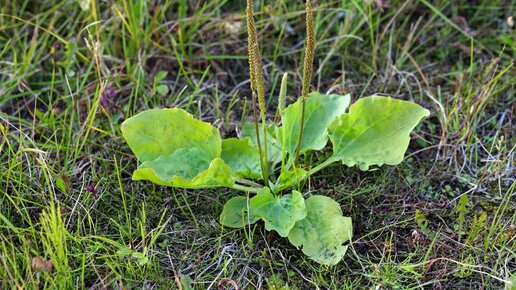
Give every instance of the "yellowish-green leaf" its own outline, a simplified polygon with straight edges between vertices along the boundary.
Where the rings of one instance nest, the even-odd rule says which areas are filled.
[[[249,206],[250,202],[248,198],[243,196],[237,196],[227,201],[220,216],[220,223],[226,227],[237,228],[241,228],[247,225],[255,223],[259,218],[250,213]]]
[[[280,142],[277,138],[277,134],[279,128],[273,125],[267,125],[267,148],[268,162],[273,166],[278,163],[282,161],[282,147]],[[251,123],[246,123],[243,127],[241,132],[242,138],[250,137],[253,145],[257,148],[258,144],[256,135],[256,131],[255,124]],[[264,140],[263,135],[263,125],[260,125],[259,131],[260,137],[260,141],[263,149]]]
[[[175,152],[177,149],[197,147],[204,154],[213,158],[220,157],[221,149],[221,138],[217,129],[213,127],[208,123],[197,120],[187,112],[181,109],[173,108],[175,109],[153,109],[142,112],[130,118],[123,123],[121,127],[121,131],[129,146],[137,157],[141,162],[150,161],[162,156],[168,156]]]
[[[331,198],[325,196],[315,195],[306,200],[305,203],[307,210],[307,216],[303,219],[297,222],[288,235],[289,240],[295,247],[301,247],[303,252],[313,260],[326,265],[335,265],[342,259],[348,247],[342,244],[352,238],[352,227],[351,218],[344,217],[339,204]]]
[[[251,212],[262,219],[265,223],[266,230],[275,230],[281,237],[287,237],[290,231],[294,226],[296,222],[304,218],[307,213],[303,196],[300,192],[295,191],[291,194],[280,196],[274,196],[267,187],[251,199]]]
[[[161,157],[153,161],[144,162],[133,174],[133,180],[148,180],[160,185],[188,188],[190,188],[230,187],[234,184],[235,180],[231,176],[231,169],[221,158],[215,158],[206,169],[201,171],[193,177],[191,177],[198,169],[192,167],[185,161],[181,158],[175,159],[175,155],[170,157]],[[180,166],[185,166],[179,170],[185,170],[180,172],[174,170]],[[179,175],[183,172],[187,173],[184,175]],[[195,162],[193,157],[190,162]]]
[[[262,178],[262,174],[258,149],[252,145],[250,138],[241,139],[241,140],[234,138],[230,138],[222,141],[222,149],[221,158],[231,169],[233,175],[239,178],[245,178],[258,179]]]
[[[298,185],[301,181],[307,178],[307,171],[301,168],[295,168],[295,170],[293,169],[286,171],[282,171],[275,184],[272,186],[273,192],[277,193],[292,186]]]
[[[329,135],[333,144],[334,158],[349,166],[359,165],[361,170],[366,170],[372,165],[380,165],[384,164],[395,165],[402,161],[410,140],[410,133],[421,119],[429,115],[429,111],[414,103],[381,96],[371,96],[359,100],[350,107],[349,113],[343,114],[329,126]]]
[[[155,109],[143,112],[125,121],[122,125],[122,132],[131,149],[142,163],[133,174],[133,180],[148,180],[158,184],[186,188],[198,188],[222,186],[232,187],[234,180],[231,176],[231,168],[220,158],[221,152],[221,139],[218,130],[207,123],[199,121],[183,110],[179,109]]]
[[[300,149],[300,154],[310,150],[322,150],[328,141],[328,135],[327,126],[339,116],[343,114],[349,105],[350,98],[349,94],[344,96],[332,94],[330,95],[323,95],[317,92],[311,92],[305,103],[304,126]],[[302,114],[302,104],[301,99],[286,108],[282,117],[282,127],[281,132],[283,146],[291,156],[295,155],[296,147],[298,142],[301,124]]]

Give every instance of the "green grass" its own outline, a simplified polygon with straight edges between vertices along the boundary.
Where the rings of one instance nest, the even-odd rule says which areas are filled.
[[[354,99],[379,92],[419,103],[433,112],[415,132],[405,162],[396,167],[384,167],[368,172],[336,165],[311,178],[304,190],[329,195],[341,204],[345,214],[353,218],[355,235],[345,259],[335,267],[322,267],[310,261],[283,239],[258,226],[242,230],[222,229],[217,220],[224,202],[237,194],[226,190],[188,190],[165,188],[148,183],[130,181],[137,162],[121,137],[120,123],[137,112],[156,107],[180,107],[220,128],[225,136],[236,135],[242,122],[249,118],[249,92],[244,7],[243,1],[92,1],[90,10],[84,12],[77,1],[41,1],[9,0],[0,7],[0,289],[150,288],[215,289],[221,281],[234,281],[243,289],[350,289],[378,287],[385,289],[504,289],[516,273],[515,114],[514,28],[508,26],[508,17],[514,14],[512,1],[390,1],[391,7],[382,9],[365,1],[317,1],[314,12],[318,44],[315,58],[313,87],[322,92],[351,93]],[[301,64],[304,39],[303,2],[282,0],[255,6],[268,87],[269,120],[273,119],[281,75],[289,71],[288,102],[292,102],[301,91]],[[49,272],[32,260],[38,257],[54,265]],[[114,97],[103,106],[107,90],[113,89]],[[231,282],[220,286],[232,289]]]

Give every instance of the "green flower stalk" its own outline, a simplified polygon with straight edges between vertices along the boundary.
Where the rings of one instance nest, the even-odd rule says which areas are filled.
[[[287,83],[288,78],[288,74],[286,73],[284,73],[281,81],[279,97],[278,102],[278,110],[280,118],[283,115],[286,104]]]
[[[249,65],[250,69],[250,74],[251,88],[253,96],[253,111],[255,120],[256,132],[259,153],[264,182],[266,186],[268,186],[267,135],[265,100],[264,78],[263,75],[261,56],[258,45],[256,28],[254,20],[253,0],[247,0],[246,13],[247,18],[248,40]],[[260,141],[259,126],[255,108],[256,102],[256,98],[258,98],[258,103],[263,129],[263,149]]]
[[[285,72],[282,77],[281,83],[280,86],[280,90],[279,94],[277,110],[275,116],[274,122],[279,125],[281,119],[284,113],[284,112],[286,105],[287,81],[288,83],[288,73]]]
[[[310,0],[306,0],[306,7],[305,11],[306,15],[306,41],[304,63],[303,69],[302,92],[302,110],[300,132],[296,149],[296,155],[294,160],[298,160],[299,154],[303,132],[304,124],[305,102],[309,92],[312,76],[313,67],[313,63],[315,48],[315,33],[314,22],[312,12],[312,5]]]

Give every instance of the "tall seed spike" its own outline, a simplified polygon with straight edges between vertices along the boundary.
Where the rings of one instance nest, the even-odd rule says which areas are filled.
[[[265,93],[263,71],[262,61],[257,39],[257,33],[254,19],[253,0],[247,0],[247,5],[246,10],[247,16],[248,38],[249,61],[251,81],[251,87],[253,91],[257,94],[261,118],[262,118],[262,122],[265,122]]]
[[[256,89],[255,66],[254,56],[255,58],[254,50],[257,45],[256,40],[257,39],[254,19],[253,2],[252,0],[247,0],[246,13],[247,22],[248,40],[249,69],[250,73],[251,90],[254,92]]]
[[[255,67],[254,65],[255,71],[256,89],[258,97],[258,100],[261,118],[262,118],[262,121],[265,125],[265,90],[264,85],[263,68],[261,56],[258,46],[257,44],[256,46],[253,52],[254,52],[255,56],[254,55]]]
[[[306,43],[304,63],[303,74],[303,79],[302,94],[303,98],[307,98],[310,88],[311,80],[312,76],[314,55],[315,51],[315,33],[314,22],[312,12],[312,5],[310,0],[306,0],[306,34]]]
[[[261,57],[258,44],[256,26],[254,20],[253,0],[247,0],[246,11],[248,34],[248,46],[249,60],[250,74],[251,88],[253,96],[253,109],[256,104],[256,100],[255,96],[257,96],[260,113],[262,121],[263,131],[263,149],[260,141],[259,126],[256,114],[256,110],[254,110],[256,134],[257,138],[258,148],[260,156],[261,166],[265,185],[268,186],[267,136],[266,131],[267,127],[265,121],[265,93]]]
[[[309,92],[312,76],[314,53],[315,55],[315,33],[314,22],[312,12],[312,5],[310,0],[306,0],[306,6],[305,10],[306,16],[306,38],[305,53],[303,71],[302,98],[302,107],[301,118],[300,131],[298,140],[296,148],[295,160],[297,160],[299,156],[304,126],[305,102]]]

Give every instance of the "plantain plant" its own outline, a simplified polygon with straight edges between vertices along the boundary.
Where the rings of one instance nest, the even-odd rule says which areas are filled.
[[[123,136],[141,164],[133,173],[133,180],[147,180],[160,185],[193,189],[202,188],[225,187],[241,191],[247,194],[232,198],[226,202],[220,217],[220,222],[224,227],[241,228],[262,220],[267,231],[273,230],[299,248],[312,259],[322,264],[333,265],[341,260],[347,249],[346,242],[352,238],[352,219],[344,216],[339,204],[331,198],[320,195],[305,196],[299,191],[301,182],[317,172],[333,163],[339,162],[347,166],[357,166],[362,170],[368,170],[370,166],[395,165],[402,161],[410,139],[410,133],[422,118],[429,115],[429,111],[414,103],[376,95],[362,98],[350,106],[350,96],[309,92],[315,47],[315,33],[311,2],[306,0],[306,23],[307,31],[301,97],[294,103],[285,108],[286,90],[286,74],[282,80],[277,117],[279,122],[267,122],[265,106],[265,91],[263,71],[254,20],[252,0],[248,0],[246,9],[247,19],[249,62],[254,122],[242,125],[240,138],[222,139],[218,130],[208,123],[198,120],[182,109],[153,109],[142,112],[126,120],[122,125]],[[300,157],[325,148],[330,139],[333,150],[326,159],[316,161],[316,165],[312,167],[305,166]]]

